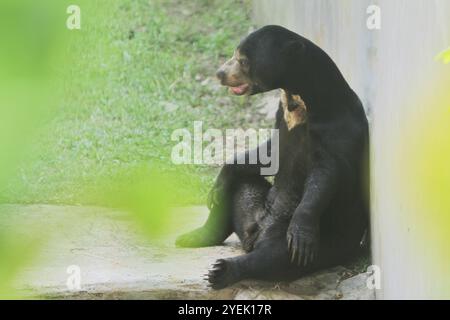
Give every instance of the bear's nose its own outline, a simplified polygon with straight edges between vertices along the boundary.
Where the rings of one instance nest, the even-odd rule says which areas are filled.
[[[221,69],[219,69],[216,73],[217,78],[221,81],[223,81],[225,77],[225,72]]]

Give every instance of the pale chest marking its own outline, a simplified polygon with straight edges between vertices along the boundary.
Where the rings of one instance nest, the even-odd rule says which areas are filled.
[[[307,120],[307,110],[306,106],[304,102],[299,95],[293,95],[289,93],[282,89],[281,96],[281,100],[284,113],[284,119],[286,123],[288,130],[290,130],[297,126],[306,122]]]

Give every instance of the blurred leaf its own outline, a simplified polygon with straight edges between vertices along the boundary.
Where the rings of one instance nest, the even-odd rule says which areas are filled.
[[[439,53],[435,58],[438,62],[439,60],[441,61],[445,64],[446,64],[450,63],[450,46],[449,48]]]

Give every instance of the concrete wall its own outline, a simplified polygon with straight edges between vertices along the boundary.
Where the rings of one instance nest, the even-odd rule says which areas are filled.
[[[379,265],[382,273],[381,290],[377,291],[378,298],[450,298],[450,266],[439,260],[439,254],[430,249],[430,244],[425,241],[416,241],[424,234],[409,210],[416,199],[407,201],[400,199],[395,169],[392,164],[393,154],[398,153],[398,142],[409,138],[404,136],[407,124],[404,120],[410,114],[418,115],[426,113],[426,106],[410,103],[421,89],[438,77],[444,67],[449,74],[450,67],[434,61],[436,54],[450,46],[450,1],[440,0],[253,0],[254,18],[257,25],[280,24],[295,31],[312,40],[324,49],[335,61],[353,88],[362,99],[371,122],[371,178],[373,252],[374,264]],[[381,7],[381,30],[368,30],[366,23],[368,16],[366,9],[371,3]],[[440,265],[431,272],[430,266]]]

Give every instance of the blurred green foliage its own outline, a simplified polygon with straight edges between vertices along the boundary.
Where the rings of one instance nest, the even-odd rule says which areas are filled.
[[[436,60],[441,61],[445,64],[446,64],[450,63],[450,48],[446,49],[441,52],[436,56]]]
[[[1,191],[11,177],[17,173],[17,163],[30,152],[30,147],[39,127],[43,125],[55,109],[59,94],[55,70],[61,67],[65,43],[63,26],[64,16],[60,14],[61,5],[55,5],[54,1],[8,0],[0,2],[0,37],[2,41],[0,48],[0,179]],[[19,270],[25,263],[30,261],[38,246],[38,239],[43,233],[38,230],[38,226],[18,232],[19,225],[7,228],[0,224],[0,298],[15,298],[15,293],[12,289],[12,283]],[[4,214],[0,209],[0,215]]]
[[[213,81],[214,70],[227,57],[231,55],[239,38],[245,35],[250,25],[247,1],[237,1],[125,0],[67,1],[39,0],[3,0],[0,5],[0,127],[0,203],[40,203],[95,204],[122,208],[132,213],[150,238],[162,235],[170,228],[170,207],[175,204],[202,203],[218,168],[173,166],[170,161],[172,142],[169,137],[174,129],[192,126],[193,120],[203,120],[205,131],[208,127],[223,128],[243,124],[252,107],[246,98],[232,98]],[[0,222],[0,298],[16,298],[12,284],[21,268],[32,261],[47,233],[40,226],[4,225]],[[67,6],[77,4],[81,10],[81,30],[66,29]]]
[[[426,105],[426,109],[415,108],[416,112],[404,120],[408,125],[403,135],[399,140],[399,145],[397,149],[402,151],[394,156],[398,174],[396,178],[398,192],[397,196],[403,200],[409,210],[407,217],[402,218],[416,229],[416,237],[411,241],[416,241],[419,247],[426,244],[428,257],[421,256],[418,250],[417,255],[417,262],[427,266],[423,272],[431,276],[427,279],[439,281],[434,287],[433,297],[448,297],[450,293],[450,278],[448,274],[450,266],[450,252],[447,247],[450,242],[450,235],[448,231],[450,224],[450,126],[450,92],[447,87],[450,82],[450,75],[443,66],[441,72],[434,76],[434,79],[426,79],[433,84],[426,88],[414,102],[420,106]]]

